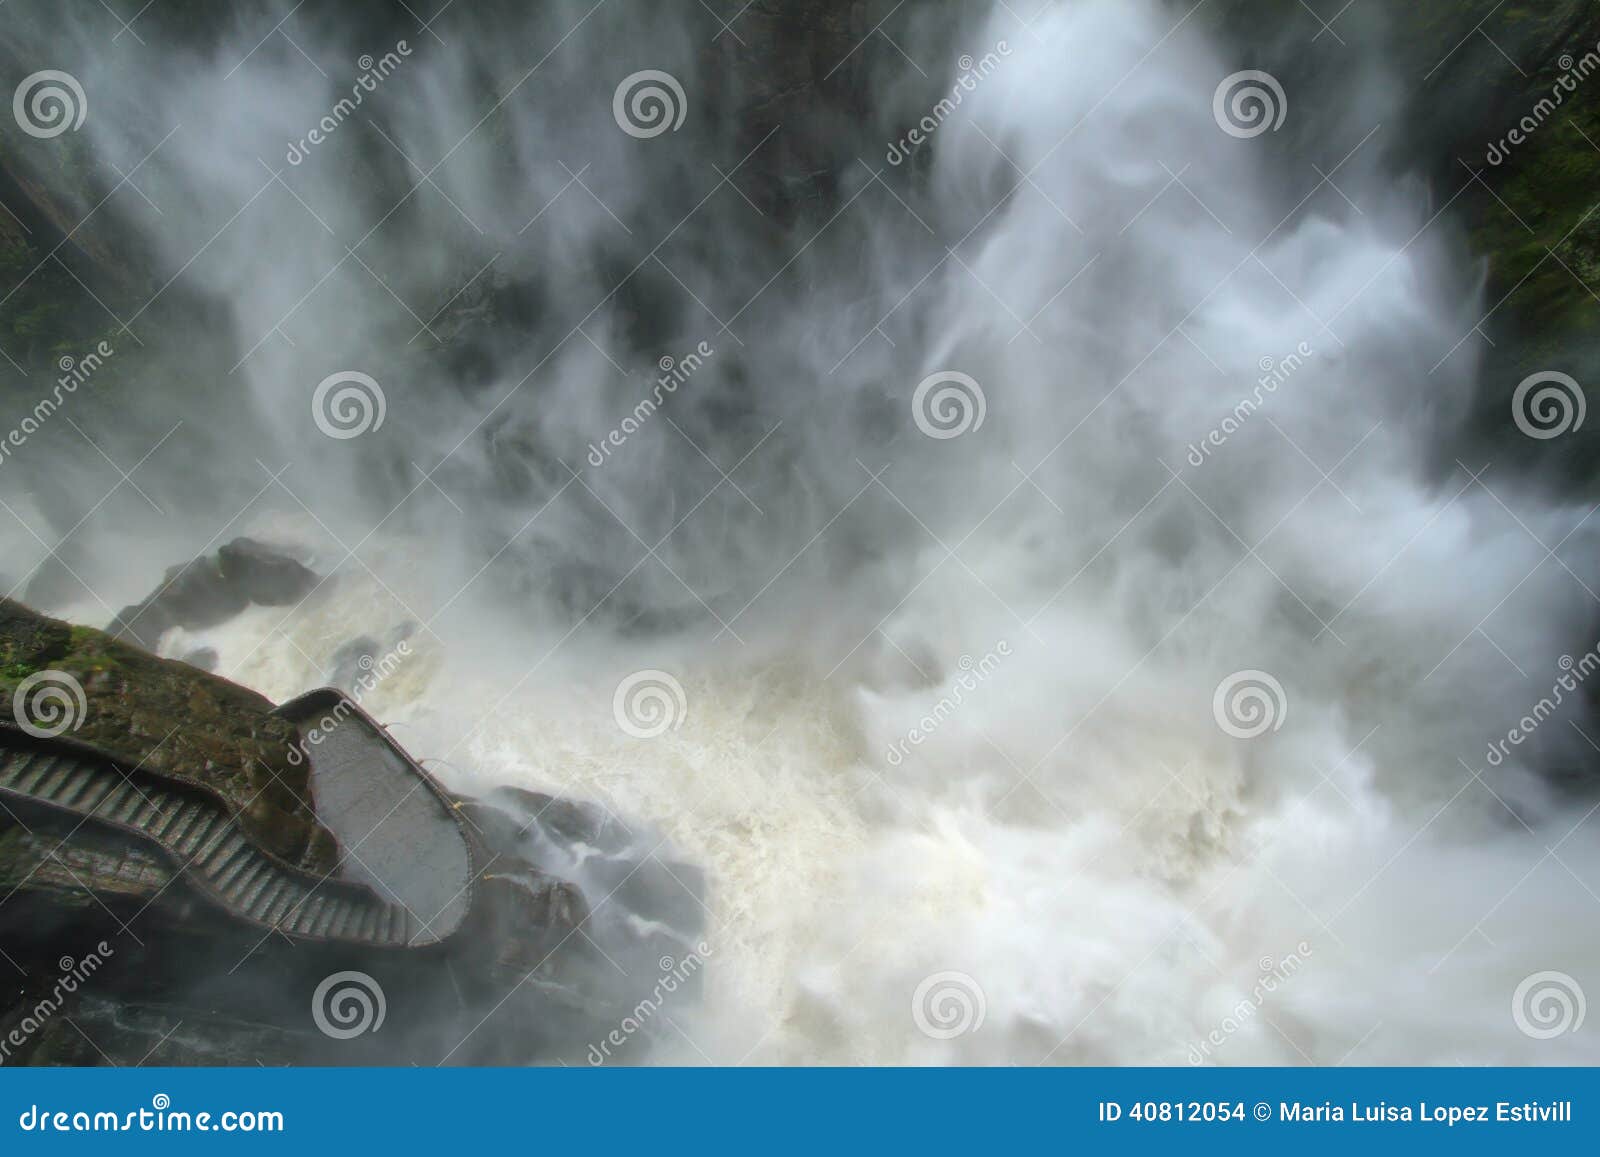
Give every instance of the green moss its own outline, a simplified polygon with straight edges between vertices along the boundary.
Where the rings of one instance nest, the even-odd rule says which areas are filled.
[[[84,709],[74,723],[72,738],[99,747],[152,774],[208,787],[239,815],[242,826],[262,846],[286,860],[316,870],[331,870],[337,859],[331,838],[315,819],[304,760],[297,765],[288,759],[299,738],[292,724],[273,713],[273,704],[258,694],[183,663],[158,658],[91,628],[66,624],[35,614],[16,602],[0,601],[0,720],[18,709],[12,700],[19,681],[38,670],[62,671],[82,688]]]

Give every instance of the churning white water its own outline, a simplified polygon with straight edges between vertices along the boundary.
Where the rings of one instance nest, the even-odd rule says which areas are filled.
[[[1533,762],[1593,758],[1577,717],[1556,716],[1494,765],[1485,755],[1595,640],[1581,575],[1594,573],[1585,515],[1502,483],[1486,462],[1435,463],[1430,446],[1466,408],[1475,344],[1437,365],[1481,313],[1428,193],[1378,169],[1384,108],[1286,109],[1305,155],[1218,127],[1212,96],[1241,62],[1164,4],[1059,3],[1024,29],[1002,10],[967,43],[1008,49],[929,140],[919,185],[871,152],[846,179],[840,209],[751,258],[738,231],[698,252],[660,255],[704,297],[723,271],[739,289],[680,327],[618,374],[594,351],[624,345],[611,302],[563,344],[520,355],[467,398],[446,396],[441,367],[387,390],[388,426],[358,441],[322,440],[309,423],[310,386],[389,332],[359,317],[295,316],[292,348],[268,331],[340,251],[306,222],[280,242],[271,222],[302,211],[276,194],[218,242],[250,263],[192,272],[233,303],[245,341],[270,338],[238,371],[264,414],[261,456],[297,495],[233,526],[294,547],[333,579],[294,613],[263,609],[163,648],[215,647],[220,671],[281,699],[318,683],[339,643],[411,630],[414,654],[366,703],[455,787],[510,783],[591,799],[651,829],[708,875],[707,990],[653,1054],[680,1063],[1565,1063],[1596,1060],[1592,1032],[1537,1039],[1512,1004],[1523,979],[1544,971],[1591,977],[1600,954],[1598,821],[1550,786]],[[616,132],[601,93],[586,152],[542,114],[517,113],[500,147],[538,151],[530,117],[570,166],[605,159],[595,198],[632,225],[665,173],[708,189],[716,175]],[[397,144],[434,162],[473,120],[449,107],[464,49],[430,45],[390,81]],[[300,113],[234,99],[231,113],[261,137],[172,148],[181,187],[237,205],[266,175],[240,177]],[[648,391],[656,354],[680,355],[704,337],[717,352],[600,467],[584,456]],[[613,693],[637,670],[667,671],[683,689],[673,728],[644,739],[618,726]],[[442,265],[432,237],[387,240],[378,268],[403,296]],[[552,579],[509,588],[493,577],[558,554],[579,560],[585,598],[561,604]],[[406,480],[359,515],[337,491],[381,455]],[[452,167],[437,178],[492,233],[499,190]],[[354,179],[313,159],[291,179],[319,209]],[[568,177],[527,161],[536,193],[507,214],[514,230]],[[537,460],[522,498],[489,488],[521,446]],[[742,319],[735,311],[804,246],[803,285],[783,280]],[[590,201],[560,245],[618,228]],[[190,78],[188,96],[227,89],[221,64]],[[959,372],[939,414],[919,382]],[[625,273],[679,213],[626,251]],[[616,585],[628,612],[588,614]],[[427,510],[372,525],[404,497]],[[940,416],[969,427],[953,438],[926,435]],[[492,449],[469,440],[494,406]],[[444,454],[438,494],[416,479]],[[714,156],[727,173],[752,141]],[[718,214],[750,213],[723,189]]]

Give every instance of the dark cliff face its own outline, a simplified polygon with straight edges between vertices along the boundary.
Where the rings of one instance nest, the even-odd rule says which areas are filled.
[[[885,137],[875,126],[889,120],[871,90],[892,59],[907,81],[937,95],[941,81],[917,76],[892,49],[870,35],[883,18],[900,7],[923,14],[954,43],[963,28],[980,22],[983,10],[945,0],[777,1],[744,6],[735,31],[673,48],[700,79],[701,128],[724,137],[736,156],[753,149],[780,123],[786,130],[771,148],[751,156],[745,170],[748,199],[783,225],[833,212],[842,176]],[[60,354],[76,354],[97,337],[120,331],[114,318],[143,308],[173,275],[151,246],[140,212],[113,196],[122,180],[77,133],[43,142],[28,137],[6,116],[0,118],[0,296],[22,282],[21,290],[0,304],[0,345],[31,370],[44,371]],[[171,2],[141,14],[147,39],[184,60],[214,62],[259,38],[251,19],[271,10],[259,3],[224,5]],[[353,0],[334,9],[301,15],[329,43],[345,46],[351,60],[374,45],[425,36],[403,7],[377,0]],[[463,43],[531,39],[574,23],[588,5],[549,5],[545,15],[506,0],[489,0],[455,14]],[[489,277],[436,319],[432,331],[447,335],[490,322],[508,323],[540,298],[539,282]],[[165,288],[151,319],[184,320],[227,313],[180,283]],[[0,76],[24,76],[39,66],[40,46],[0,27]],[[488,107],[505,84],[472,66],[463,85]],[[671,23],[671,14],[640,2],[613,15],[625,24]],[[512,180],[531,142],[505,139],[505,175]],[[393,156],[377,138],[362,163],[376,169]],[[181,359],[182,344],[174,342],[161,356]],[[103,305],[87,296],[83,284],[94,287]],[[508,131],[499,123],[486,126],[488,135]],[[133,373],[129,358],[118,376]]]
[[[753,300],[765,279],[818,234],[865,180],[861,157],[882,168],[882,149],[949,88],[948,72],[960,51],[981,49],[974,36],[988,9],[951,0],[761,1],[743,8],[729,32],[702,6],[622,0],[598,8],[573,0],[537,5],[497,0],[452,8],[449,51],[419,30],[417,19],[385,0],[303,8],[297,37],[341,86],[359,57],[410,38],[439,92],[436,110],[413,88],[370,102],[316,162],[292,171],[280,152],[262,151],[308,204],[324,202],[302,186],[314,169],[352,213],[339,230],[347,245],[383,221],[361,256],[403,298],[427,302],[427,332],[390,341],[371,327],[395,302],[372,280],[357,289],[383,294],[377,312],[344,329],[359,338],[360,355],[318,350],[329,358],[358,356],[381,381],[413,380],[430,401],[462,411],[526,372],[523,355],[566,331],[574,301],[608,295],[616,359],[649,362],[719,332],[697,303],[656,262],[639,263],[638,237],[673,238],[661,257],[677,271],[721,252],[745,255],[723,267],[728,299]],[[283,421],[274,387],[233,372],[262,335],[242,332],[240,310],[184,266],[245,199],[212,221],[223,200],[200,202],[170,154],[194,146],[195,118],[124,185],[121,177],[172,128],[154,93],[148,106],[91,116],[82,131],[38,141],[0,115],[0,198],[16,215],[0,212],[0,346],[28,375],[0,374],[0,395],[16,390],[13,424],[57,381],[57,365],[105,343],[116,352],[72,390],[72,420],[116,458],[119,438],[152,445],[183,421],[162,454],[186,453],[198,477],[151,495],[176,525],[244,507],[256,489],[237,444]],[[636,205],[615,204],[638,238],[608,224],[549,250],[519,237],[546,193],[530,179],[615,148],[561,124],[595,112],[609,121],[612,87],[627,71],[651,65],[679,70],[695,92],[695,116],[684,130],[716,146],[634,151]],[[164,3],[140,16],[150,53],[118,54],[85,27],[57,27],[46,17],[0,22],[0,74],[23,76],[50,60],[80,70],[92,105],[150,85],[150,61],[169,61],[174,72],[224,76],[283,15],[267,4]],[[66,421],[48,421],[22,452],[0,461],[0,476],[25,499],[11,502],[56,552],[31,571],[0,557],[0,587],[36,607],[65,608],[103,578],[81,531],[82,491],[97,484],[74,458],[87,444]],[[460,456],[482,458],[488,498],[515,504],[547,495],[555,448],[510,408],[485,421]],[[496,236],[488,250],[469,226],[459,245],[445,246],[431,190],[405,197],[417,174],[379,132],[403,140],[408,130],[444,135],[411,153],[438,161],[480,116],[484,123],[436,179]],[[734,376],[781,373],[786,366],[741,366],[732,338],[717,343],[730,385],[705,414],[719,430],[751,422]],[[589,583],[558,572],[553,549],[523,554],[519,545],[505,559],[538,590],[578,586],[590,605]],[[351,487],[392,507],[410,485],[404,460],[370,461]],[[603,48],[580,68],[570,51],[554,55],[520,85],[533,63],[582,21],[582,35]],[[249,278],[289,277],[293,261],[244,253]],[[275,37],[252,60],[262,71],[281,47],[317,82],[306,60]],[[273,189],[240,218],[246,228],[278,198],[301,212],[285,191]],[[691,218],[716,181],[706,156],[737,178]],[[466,186],[515,216],[497,224],[462,190]],[[343,302],[312,299],[306,310],[365,311],[356,292]],[[807,256],[837,249],[849,214]],[[873,31],[893,12],[899,48]],[[209,260],[239,234],[230,228],[207,254]],[[872,260],[864,242],[848,258]],[[901,49],[925,62],[921,76]],[[839,292],[819,277],[814,292]]]
[[[64,729],[61,736],[98,747],[151,774],[207,787],[235,811],[247,833],[264,848],[292,864],[316,871],[332,871],[336,864],[334,843],[316,820],[310,801],[306,764],[289,759],[298,738],[294,725],[272,713],[273,704],[258,694],[181,662],[160,659],[91,628],[77,627],[36,614],[20,604],[0,598],[0,723]],[[51,703],[51,687],[65,691]],[[75,688],[82,688],[81,708],[75,700]]]
[[[1482,359],[1473,421],[1438,450],[1444,463],[1458,456],[1491,457],[1508,468],[1519,461],[1585,495],[1592,490],[1600,457],[1600,431],[1592,422],[1553,444],[1521,438],[1509,418],[1512,392],[1528,374],[1558,370],[1590,385],[1600,379],[1600,5],[1581,0],[1558,0],[1536,5],[1503,5],[1491,0],[1422,0],[1383,6],[1356,5],[1326,27],[1308,11],[1284,21],[1281,6],[1260,0],[1229,0],[1212,17],[1222,35],[1240,47],[1244,62],[1279,74],[1295,102],[1321,110],[1344,109],[1352,143],[1379,124],[1379,116],[1364,117],[1363,101],[1379,87],[1399,100],[1400,117],[1387,116],[1372,142],[1395,179],[1422,179],[1437,217],[1430,229],[1454,231],[1484,284],[1479,316],[1461,319],[1463,332],[1480,327],[1455,355]],[[1282,147],[1309,155],[1344,153],[1326,133],[1340,118],[1320,115],[1309,135],[1286,134]],[[1331,19],[1339,5],[1313,5]]]
[[[1516,382],[1536,370],[1560,369],[1584,381],[1600,376],[1600,146],[1600,86],[1584,62],[1600,59],[1600,9],[1584,0],[1503,6],[1491,0],[1428,0],[1388,5],[1284,7],[1275,0],[1219,0],[1194,12],[1245,65],[1260,65],[1284,79],[1295,104],[1318,113],[1292,120],[1273,146],[1335,161],[1346,151],[1333,137],[1342,119],[1358,137],[1377,123],[1362,118],[1374,94],[1399,95],[1403,111],[1373,139],[1395,177],[1422,177],[1441,216],[1430,228],[1458,231],[1485,279],[1481,340],[1459,352],[1484,357],[1478,420],[1442,458],[1481,448],[1502,457],[1530,450],[1500,419]],[[938,95],[941,77],[922,76],[872,32],[895,3],[777,0],[748,5],[733,27],[686,50],[705,88],[699,103],[735,157],[754,149],[744,170],[743,194],[779,227],[826,219],[847,194],[857,159],[896,134],[897,106],[921,108]],[[83,140],[70,135],[42,146],[0,117],[0,282],[24,285],[0,305],[0,345],[32,372],[116,332],[116,323],[80,287],[86,283],[119,315],[145,304],[171,273],[146,249],[138,223],[118,198],[83,219],[119,181]],[[537,310],[549,286],[496,271],[463,290],[432,328],[448,348],[416,351],[460,373],[495,357],[492,335]],[[163,3],[143,17],[151,37],[204,60],[247,26],[252,7]],[[130,391],[163,375],[207,373],[184,338],[121,351],[116,369],[84,389]],[[322,34],[353,49],[417,34],[415,23],[394,5],[361,1],[319,18]],[[970,43],[985,9],[935,0],[909,0],[905,10],[935,43],[910,46],[912,56],[940,60]],[[224,319],[222,304],[192,295],[180,280],[155,303],[149,332],[192,335],[196,318]],[[1541,470],[1555,466],[1575,486],[1592,481],[1596,431],[1587,428],[1540,453]],[[647,347],[674,330],[674,319],[651,315],[656,295],[642,282],[619,293],[619,303],[637,298],[636,339]],[[527,29],[528,15],[520,6],[490,2],[463,16],[481,28]],[[26,47],[0,29],[0,63],[19,73]],[[785,129],[766,149],[755,148],[780,123]],[[524,145],[507,140],[508,167]],[[674,183],[663,173],[664,201]]]
[[[417,791],[424,774],[362,713],[333,691],[273,709],[262,697],[183,664],[156,659],[97,632],[69,626],[0,599],[0,871],[0,944],[13,971],[0,980],[0,1067],[16,1064],[229,1064],[581,1063],[582,1049],[635,1006],[661,959],[675,958],[704,930],[701,877],[693,866],[658,859],[663,842],[593,806],[507,788],[478,800]],[[382,1037],[341,1031],[328,994],[338,982],[360,987],[395,1016]],[[228,805],[254,842],[302,868],[294,880],[240,845],[237,834],[194,814],[213,797]],[[331,835],[298,804],[309,766],[320,767],[323,817],[349,851],[337,881],[322,878],[335,857]],[[597,920],[578,884],[556,871],[579,874],[610,909]],[[134,792],[85,789],[84,773],[135,783]],[[277,760],[286,727],[310,760]],[[83,751],[84,743],[113,753],[132,770],[118,769]],[[162,780],[201,784],[206,794],[164,792]],[[438,821],[416,825],[415,797]]]

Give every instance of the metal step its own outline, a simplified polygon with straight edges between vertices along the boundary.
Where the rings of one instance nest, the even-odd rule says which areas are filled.
[[[192,847],[191,841],[196,837],[196,833],[210,820],[211,813],[203,809],[189,805],[187,801],[174,798],[176,817],[172,821],[164,838],[174,848]]]
[[[228,891],[235,878],[255,860],[253,850],[241,836],[233,833],[205,869],[218,890]]]
[[[298,881],[293,881],[288,892],[290,903],[278,925],[286,930],[302,932],[306,931],[307,899],[310,890]]]
[[[281,927],[286,916],[296,901],[295,889],[286,875],[276,874],[264,884],[255,903],[262,921],[276,927]]]
[[[237,828],[224,817],[218,815],[207,834],[198,844],[192,859],[201,866],[202,870],[214,861],[220,848],[233,836],[237,835]]]
[[[30,752],[26,759],[7,769],[5,781],[20,790],[29,790],[44,778],[56,763],[51,757]]]
[[[70,765],[65,764],[47,755],[35,755],[25,766],[16,770],[14,777],[18,790],[32,792],[48,796],[57,789],[70,770]],[[53,778],[54,782],[40,790],[40,785]]]
[[[113,785],[106,778],[96,775],[91,767],[81,764],[73,764],[58,788],[54,789],[47,798],[60,805],[89,812],[97,802]]]
[[[106,822],[137,826],[132,823],[135,817],[144,806],[144,802],[135,786],[125,780],[110,788],[101,799],[94,812],[94,818],[100,819]]]
[[[174,841],[173,847],[187,863],[191,860],[210,831],[213,824],[222,820],[220,814],[209,810],[196,809],[191,809],[195,821],[185,829],[181,839]]]
[[[311,901],[318,906],[313,919],[312,930],[316,935],[332,937],[334,924],[341,909],[341,905],[336,898],[320,894]]]
[[[265,860],[258,856],[252,856],[238,874],[234,876],[227,887],[223,890],[233,903],[246,912],[254,919],[256,915],[247,898],[251,895],[251,887],[254,882],[268,873],[269,869]]]
[[[175,845],[201,814],[201,810],[191,806],[185,797],[166,791],[152,792],[152,797],[160,802],[163,815],[152,827],[151,835],[167,844]]]

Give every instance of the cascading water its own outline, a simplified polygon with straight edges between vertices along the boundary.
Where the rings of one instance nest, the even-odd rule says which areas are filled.
[[[1236,116],[1219,86],[1242,66],[1194,20],[1154,0],[1082,1],[1020,17],[908,11],[897,47],[927,65],[958,34],[977,60],[943,68],[962,100],[900,164],[883,156],[926,111],[896,56],[837,65],[878,100],[862,124],[744,128],[707,107],[722,78],[696,65],[705,38],[669,13],[557,7],[500,37],[412,32],[400,63],[321,144],[302,141],[349,86],[316,78],[277,40],[246,59],[255,31],[166,70],[140,108],[100,101],[85,130],[126,171],[141,164],[160,216],[128,210],[189,291],[226,307],[227,333],[195,332],[197,364],[129,398],[98,398],[72,415],[125,466],[183,422],[135,475],[160,517],[125,489],[81,530],[67,617],[98,624],[217,534],[248,532],[296,548],[333,579],[293,613],[258,607],[217,630],[168,636],[165,653],[215,648],[219,671],[281,700],[319,682],[341,643],[409,634],[416,652],[366,703],[459,786],[510,783],[598,801],[705,871],[709,957],[702,999],[673,1005],[655,1057],[680,1062],[1457,1063],[1593,1061],[1581,1035],[1543,1041],[1518,1030],[1510,1005],[1523,978],[1596,960],[1600,857],[1589,812],[1541,778],[1529,745],[1486,757],[1592,641],[1586,513],[1498,480],[1482,461],[1431,467],[1430,450],[1465,412],[1475,345],[1456,347],[1479,311],[1425,189],[1392,182],[1368,139],[1386,110],[1265,109],[1325,126],[1312,169]],[[683,131],[623,132],[611,91],[644,68],[669,72],[686,90]],[[739,187],[810,181],[803,140],[832,131],[861,150],[838,163],[826,212],[758,205]],[[358,437],[328,437],[312,391],[344,370],[370,374],[385,402]],[[93,504],[89,469],[17,461],[32,488],[6,501],[38,521],[52,487]],[[503,283],[531,286],[454,357],[452,305]],[[135,91],[164,61],[83,47],[89,92]],[[666,729],[639,723],[618,684],[652,671]],[[1541,755],[1587,750],[1578,715],[1541,722]],[[8,574],[34,574],[45,548],[10,525]],[[306,30],[304,48],[332,75],[337,54]]]

